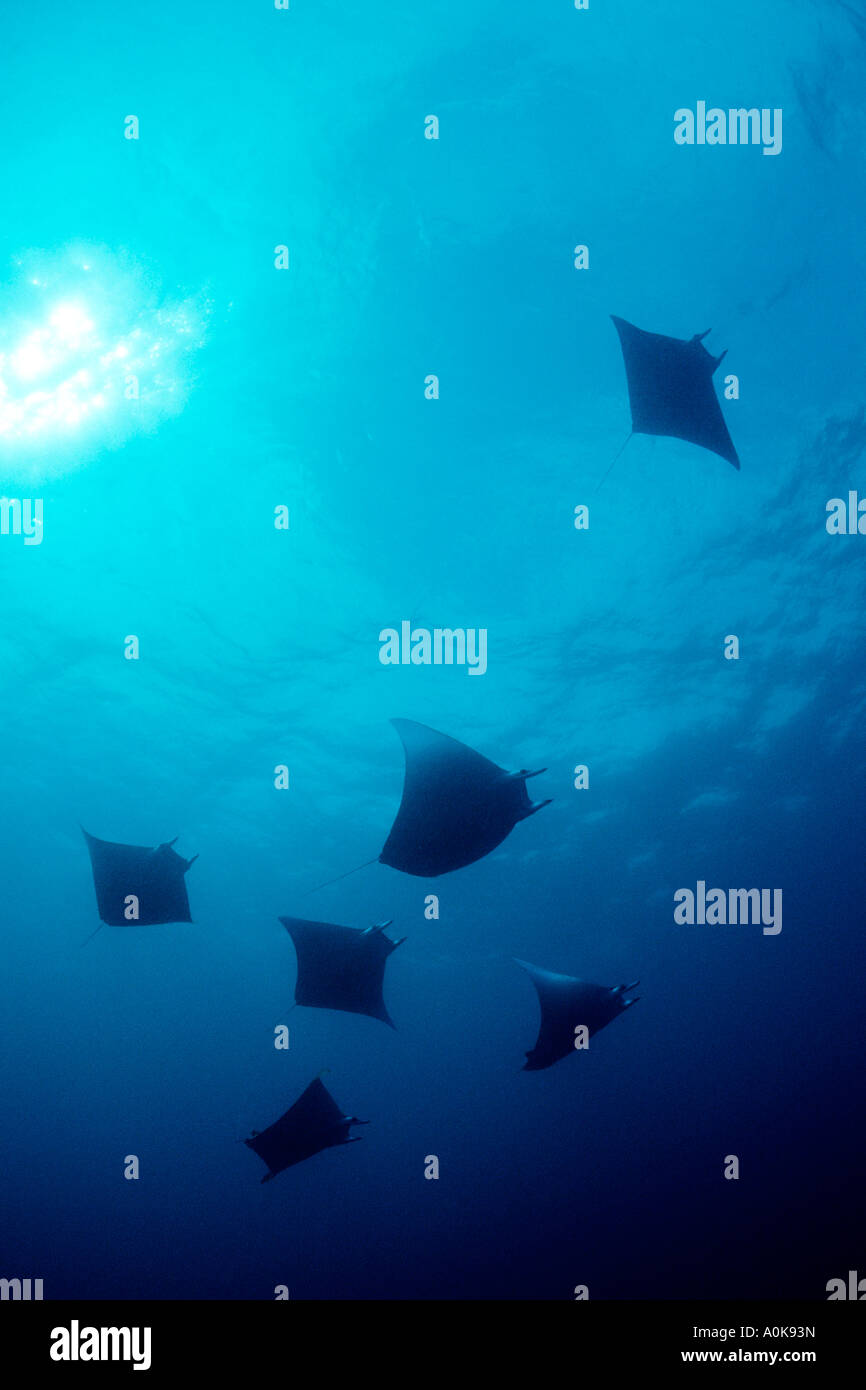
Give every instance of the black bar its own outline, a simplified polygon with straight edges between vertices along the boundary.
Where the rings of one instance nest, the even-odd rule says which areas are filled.
[[[151,1362],[141,1372],[151,1378],[232,1374],[244,1381],[271,1366],[292,1385],[345,1372],[358,1378],[391,1363],[390,1379],[427,1378],[439,1365],[448,1377],[481,1362],[487,1384],[497,1366],[514,1375],[523,1361],[534,1367],[532,1380],[562,1379],[563,1356],[569,1378],[584,1378],[588,1372],[664,1374],[674,1368],[695,1369],[707,1364],[775,1367],[799,1364],[825,1377],[841,1368],[855,1374],[866,1331],[866,1310],[846,1302],[482,1302],[188,1302],[7,1302],[0,1305],[3,1365],[17,1367],[17,1383],[31,1375],[134,1375],[132,1356]],[[54,1360],[51,1347],[70,1352],[98,1347],[88,1328],[131,1329],[128,1344],[118,1338],[117,1351],[128,1350],[130,1360]],[[114,1347],[110,1337],[104,1343],[107,1358]],[[149,1349],[142,1330],[150,1329]]]

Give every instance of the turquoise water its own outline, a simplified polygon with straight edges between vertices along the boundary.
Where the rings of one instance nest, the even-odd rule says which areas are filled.
[[[4,8],[0,471],[5,496],[44,500],[42,544],[0,535],[4,809],[3,1276],[43,1277],[46,1297],[271,1298],[278,1283],[298,1298],[569,1298],[580,1283],[595,1297],[823,1296],[826,1281],[861,1262],[863,781],[863,537],[827,535],[825,503],[863,485],[863,13],[855,4],[601,4],[293,4],[290,11],[238,4]],[[554,799],[487,859],[431,884],[376,865],[304,899],[308,888],[379,854],[399,802],[404,764],[389,718],[413,718],[455,736],[508,768],[547,767],[532,794]],[[635,436],[596,492],[630,425],[623,361],[609,314],[684,339],[699,331],[740,382],[740,399],[722,403],[743,471],[680,441]],[[291,912],[360,926],[389,917],[408,940],[389,964],[385,993],[397,1034],[363,1017],[293,1011],[294,955],[276,916]],[[104,838],[200,854],[188,878],[194,924],[100,931],[81,826]],[[511,957],[609,984],[641,977],[641,1002],[579,1058],[524,1076],[538,1005]],[[257,1160],[235,1141],[276,1118],[320,1069],[346,1111],[372,1120],[361,1145],[324,1154],[262,1188]],[[700,101],[784,109],[784,149],[677,147],[672,113]],[[784,930],[675,925],[673,892],[695,882],[783,888]],[[379,631],[402,622],[488,629],[488,671],[380,664]],[[722,1180],[725,1155],[741,1156],[740,1182]],[[125,1155],[140,1156],[141,1179],[123,1180]],[[440,1156],[440,1181],[424,1180],[425,1155]],[[740,660],[723,659],[726,635],[740,636]],[[289,1052],[272,1047],[279,1023],[291,1028]],[[575,765],[590,767],[589,790],[573,789]],[[572,524],[579,503],[591,505],[588,532]],[[439,921],[423,917],[430,891],[440,894]],[[589,246],[589,270],[574,270],[575,245]]]

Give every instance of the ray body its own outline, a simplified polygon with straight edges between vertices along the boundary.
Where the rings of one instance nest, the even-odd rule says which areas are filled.
[[[284,1170],[311,1157],[325,1149],[358,1141],[358,1137],[351,1137],[351,1126],[368,1123],[344,1114],[320,1079],[316,1078],[289,1109],[265,1131],[255,1132],[243,1142],[263,1160],[269,1171],[261,1181],[267,1182]]]
[[[685,340],[645,331],[616,316],[612,316],[621,344],[627,376],[633,432],[679,438],[720,455],[739,470],[739,459],[723,416],[713,383],[713,376],[725,355],[714,357],[703,346],[704,333]]]
[[[474,862],[494,850],[517,824],[550,803],[549,799],[538,803],[530,801],[525,781],[538,773],[524,771],[510,773],[462,743],[412,720],[396,719],[391,721],[402,741],[405,755],[405,776],[401,805],[379,858],[381,863],[415,876],[436,877]]]
[[[195,859],[186,860],[172,849],[174,841],[151,848],[101,840],[83,831],[91,859],[99,916],[105,924],[119,926],[152,925],[173,922],[191,922],[185,876]],[[130,916],[130,897],[135,899],[137,916]]]
[[[542,1070],[575,1051],[575,1029],[585,1027],[590,1038],[638,1000],[626,996],[638,983],[608,987],[588,982],[577,978],[548,971],[518,959],[517,964],[527,971],[537,990],[541,1009],[541,1021],[535,1046],[528,1053],[524,1070]]]
[[[280,917],[280,921],[291,937],[297,954],[298,970],[295,991],[295,1004],[365,1014],[394,1027],[383,1000],[384,970],[389,956],[406,938],[394,942],[385,935],[386,922],[363,930],[331,923],[291,917]]]

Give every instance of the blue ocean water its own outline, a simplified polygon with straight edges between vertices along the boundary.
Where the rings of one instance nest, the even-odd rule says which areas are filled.
[[[281,1284],[297,1299],[570,1299],[579,1284],[594,1298],[823,1297],[827,1280],[863,1265],[864,538],[826,534],[826,501],[863,486],[864,14],[861,4],[596,0],[583,12],[562,0],[253,4],[33,7],[14,0],[3,7],[0,486],[7,497],[44,499],[42,544],[0,535],[3,815],[2,1277],[43,1277],[46,1298],[270,1298]],[[431,882],[375,865],[305,898],[310,887],[378,855],[400,800],[404,760],[389,718],[410,717],[455,736],[508,768],[547,768],[531,790],[554,801],[481,862]],[[610,314],[682,339],[698,332],[740,382],[740,399],[722,403],[743,469],[681,441],[635,435],[601,488],[597,485],[630,428],[625,373]],[[407,940],[388,964],[386,998],[398,1031],[354,1014],[291,1010],[295,965],[280,913],[362,925],[388,917]],[[99,921],[81,825],[99,837],[200,855],[187,877],[194,923],[93,932]],[[640,1002],[581,1053],[537,1074],[520,1071],[539,1024],[535,993],[511,958],[609,984],[641,978]],[[359,1145],[328,1151],[260,1186],[261,1163],[237,1140],[277,1118],[319,1071],[342,1107],[371,1121]],[[784,149],[677,146],[673,113],[700,102],[784,110]],[[488,629],[488,671],[380,664],[379,632],[401,623]],[[673,893],[695,883],[783,889],[783,931],[674,923]],[[726,635],[740,636],[740,660],[723,659]],[[575,765],[590,767],[589,790],[574,790]],[[589,269],[573,268],[574,245],[589,246]],[[726,1155],[740,1157],[740,1179],[724,1180]],[[589,530],[573,528],[579,503],[590,504]]]

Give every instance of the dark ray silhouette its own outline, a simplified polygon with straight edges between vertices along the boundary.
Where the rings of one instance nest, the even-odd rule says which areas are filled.
[[[577,978],[548,971],[521,960],[516,961],[529,974],[537,990],[541,1009],[540,1029],[534,1048],[526,1054],[525,1070],[541,1070],[575,1051],[575,1030],[580,1026],[587,1027],[589,1038],[638,1000],[625,997],[639,982],[611,987],[590,983]]]
[[[392,722],[402,740],[405,754],[405,776],[401,805],[378,861],[412,875],[431,878],[472,863],[495,849],[517,824],[550,803],[548,799],[534,804],[527,793],[526,780],[539,772],[508,772],[459,741],[413,721],[395,718]]]
[[[187,860],[174,851],[175,839],[154,848],[130,845],[101,840],[83,831],[90,855],[99,915],[104,923],[117,926],[152,925],[173,922],[191,922],[185,875],[197,857]]]
[[[243,1142],[261,1158],[270,1171],[260,1181],[268,1182],[281,1171],[306,1159],[327,1148],[358,1142],[360,1137],[350,1137],[351,1126],[370,1123],[344,1114],[320,1079],[316,1078],[305,1090],[296,1102],[276,1121],[262,1132],[255,1131]]]
[[[384,934],[391,922],[385,922],[362,930],[332,923],[289,917],[279,917],[295,945],[298,967],[294,1001],[298,1005],[366,1014],[394,1027],[383,1000],[384,971],[388,957],[406,938],[394,942]]]
[[[616,316],[611,316],[619,335],[627,374],[633,433],[675,437],[692,443],[716,453],[739,469],[740,463],[721,410],[713,383],[713,376],[726,353],[714,358],[701,344],[709,330],[685,340],[645,331]]]

